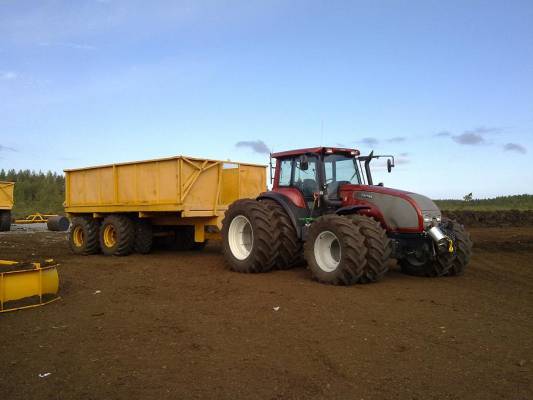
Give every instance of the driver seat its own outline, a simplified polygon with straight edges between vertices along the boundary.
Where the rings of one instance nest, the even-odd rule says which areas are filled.
[[[302,191],[305,198],[313,198],[313,193],[314,193],[318,191],[318,185],[316,181],[312,179],[304,179],[302,186]]]

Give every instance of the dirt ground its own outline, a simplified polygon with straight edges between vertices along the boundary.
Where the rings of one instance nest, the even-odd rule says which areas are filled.
[[[152,255],[118,258],[99,256],[82,257],[70,255],[63,233],[38,232],[30,233],[15,232],[0,235],[0,258],[52,257],[60,262],[61,300],[39,308],[0,315],[0,399],[256,399],[533,399],[533,228],[478,228],[470,230],[477,247],[469,269],[463,277],[429,279],[404,276],[394,267],[381,283],[348,287],[333,287],[312,282],[305,268],[254,275],[238,274],[226,270],[217,244],[210,244],[202,253],[159,251]]]

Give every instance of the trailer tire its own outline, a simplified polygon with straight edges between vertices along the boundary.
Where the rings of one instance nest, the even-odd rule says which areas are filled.
[[[195,242],[195,226],[181,226],[174,229],[175,237],[173,248],[174,250],[183,251],[200,251],[204,249],[207,243],[207,240],[203,242]]]
[[[10,231],[11,225],[11,211],[7,210],[9,211],[0,211],[0,231]]]
[[[337,285],[351,285],[359,282],[365,271],[367,260],[367,249],[365,245],[365,237],[358,226],[345,216],[330,214],[318,218],[310,227],[308,237],[304,247],[304,255],[314,279],[322,283]]]
[[[131,254],[134,248],[135,242],[135,227],[132,219],[124,215],[113,214],[104,218],[104,219],[100,227],[100,246],[103,254],[109,256],[125,256]]]
[[[278,255],[276,258],[276,268],[282,270],[290,269],[302,261],[303,255],[302,243],[298,238],[296,230],[289,216],[282,206],[276,201],[269,199],[265,199],[260,201],[263,203],[273,212],[274,216],[273,222],[279,234],[279,242]]]
[[[454,239],[455,255],[452,265],[448,272],[448,276],[458,276],[463,274],[472,254],[472,248],[473,244],[468,233],[461,224],[454,220],[448,220],[448,219],[443,222],[448,224],[448,228],[453,232]]]
[[[223,240],[222,247],[224,257],[230,269],[237,272],[247,273],[269,272],[275,264],[279,245],[279,232],[271,226],[274,214],[264,203],[250,199],[242,199],[234,202],[229,207],[222,222],[222,236]]]
[[[81,216],[72,218],[70,231],[68,236],[69,238],[69,245],[72,252],[79,255],[89,255],[98,253],[100,251],[99,236],[99,222],[94,218],[87,216]]]
[[[359,227],[360,231],[364,237],[364,243],[367,249],[366,258],[367,262],[362,275],[357,283],[367,283],[376,282],[382,279],[388,270],[387,261],[389,258],[392,250],[390,240],[387,236],[386,232],[381,226],[379,222],[372,218],[363,215],[353,214],[348,217]]]
[[[140,219],[135,222],[135,235],[134,252],[141,254],[147,254],[151,252],[153,244],[153,231],[152,224],[148,221]]]

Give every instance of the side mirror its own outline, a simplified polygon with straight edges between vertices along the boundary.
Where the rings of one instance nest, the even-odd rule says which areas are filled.
[[[300,159],[300,169],[304,171],[307,171],[309,167],[309,163],[308,158],[306,155],[303,155]]]
[[[388,173],[391,173],[392,169],[394,166],[394,165],[391,160],[392,159],[387,159],[387,169]]]

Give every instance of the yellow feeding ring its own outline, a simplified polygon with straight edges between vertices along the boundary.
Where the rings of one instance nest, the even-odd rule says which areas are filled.
[[[115,229],[113,225],[108,225],[104,227],[103,237],[104,243],[106,247],[110,248],[114,247],[117,242],[117,234]]]
[[[46,260],[43,262],[23,263],[3,260],[0,260],[0,313],[10,311],[34,307],[50,303],[58,299],[59,281],[57,267],[59,265],[52,260]]]
[[[72,234],[73,241],[75,246],[78,247],[82,247],[84,243],[84,234],[83,230],[80,226],[76,226],[73,231]]]

